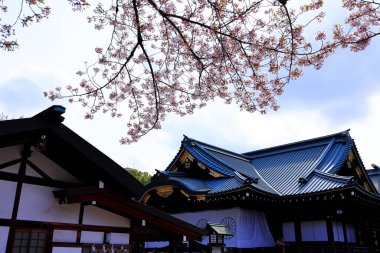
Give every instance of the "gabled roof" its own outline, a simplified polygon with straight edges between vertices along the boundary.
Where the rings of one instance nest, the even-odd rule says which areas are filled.
[[[232,236],[235,234],[231,231],[224,225],[220,223],[217,223],[207,222],[206,228],[211,230],[219,235]]]
[[[359,163],[359,167],[367,179],[364,167],[353,140],[349,134],[349,129],[335,134],[320,137],[259,150],[240,154],[223,149],[189,138],[185,136],[179,151],[165,172],[166,179],[161,179],[156,185],[163,183],[162,180],[167,182],[179,180],[186,183],[182,184],[183,188],[190,190],[191,186],[186,186],[197,180],[196,185],[205,185],[203,192],[208,188],[207,194],[214,194],[249,187],[265,193],[283,196],[304,194],[341,188],[353,184],[354,177],[338,175],[348,158],[351,149]],[[180,177],[171,170],[185,151],[186,151],[206,167],[225,176],[213,179],[201,179],[187,178],[183,175]],[[377,192],[368,179],[372,192]],[[195,191],[196,186],[191,189]]]
[[[61,106],[53,106],[32,117],[12,120],[0,121],[0,148],[18,145],[24,145],[34,149],[34,152],[38,152],[69,172],[81,181],[85,185],[92,185],[96,184],[101,180],[107,185],[118,189],[124,192],[127,196],[139,198],[144,190],[143,185],[124,169],[103,153],[67,127],[62,123],[64,119],[61,115],[65,112],[65,108]],[[36,147],[42,137],[46,143],[46,148],[38,150]]]

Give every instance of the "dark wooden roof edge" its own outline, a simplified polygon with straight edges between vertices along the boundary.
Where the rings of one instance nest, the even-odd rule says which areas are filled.
[[[95,163],[102,171],[110,176],[114,180],[130,191],[138,199],[144,192],[144,186],[123,168],[106,155],[62,123],[64,118],[61,116],[65,111],[65,107],[54,105],[30,118],[17,119],[15,120],[0,121],[0,137],[11,136],[12,139],[17,138],[21,138],[21,135],[28,135],[37,133],[47,131],[55,135],[77,152],[78,152],[88,159]],[[20,139],[20,145],[24,139]]]
[[[267,198],[272,198],[280,200],[285,199],[292,199],[310,197],[314,197],[319,195],[328,194],[342,193],[345,191],[356,190],[369,197],[378,200],[380,205],[380,195],[375,193],[371,193],[357,183],[355,182],[344,186],[326,190],[301,194],[289,195],[278,195],[269,193],[256,188],[251,186],[245,186],[234,190],[215,193],[207,196],[211,198],[214,197],[219,197],[227,194],[238,193],[238,194],[250,190]]]
[[[185,222],[153,207],[143,204],[133,199],[129,199],[111,192],[106,189],[102,189],[93,187],[82,187],[78,188],[74,188],[65,190],[55,191],[53,192],[55,197],[68,203],[75,203],[96,201],[114,210],[118,211],[118,213],[124,213],[128,216],[144,220],[158,226],[165,227],[169,229],[173,229],[193,240],[198,240],[202,238],[202,236],[207,235],[207,231]]]
[[[58,122],[60,123],[64,121],[64,117],[62,116],[61,115],[65,113],[66,109],[65,107],[58,105],[54,105],[50,107],[32,117],[34,118],[38,118],[54,122]]]

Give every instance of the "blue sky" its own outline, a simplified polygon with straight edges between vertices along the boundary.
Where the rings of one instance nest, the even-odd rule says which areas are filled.
[[[185,117],[169,115],[161,130],[153,131],[136,144],[121,146],[118,141],[127,132],[126,119],[112,119],[107,116],[100,115],[91,121],[83,119],[85,110],[79,105],[71,105],[63,101],[50,102],[42,96],[42,91],[78,82],[75,72],[83,67],[84,60],[91,62],[95,59],[94,48],[107,42],[107,33],[100,34],[93,31],[92,26],[86,23],[86,14],[72,13],[68,4],[62,1],[53,5],[53,12],[50,19],[26,29],[18,29],[18,40],[21,45],[20,49],[11,53],[0,51],[0,111],[14,117],[29,117],[54,104],[60,104],[67,107],[65,124],[99,149],[123,166],[132,166],[151,173],[156,169],[165,169],[178,150],[183,134],[207,143],[237,152],[245,152],[253,150],[333,133],[350,128],[366,167],[370,168],[371,163],[380,164],[379,150],[380,136],[380,80],[379,73],[380,59],[379,55],[380,41],[373,41],[368,49],[359,53],[352,53],[347,50],[340,50],[326,62],[321,70],[307,69],[300,79],[291,83],[286,88],[284,94],[279,99],[281,110],[263,115],[242,112],[234,105],[225,105],[219,101],[215,101],[193,115]],[[323,24],[328,24],[342,13],[337,8],[332,13]]]

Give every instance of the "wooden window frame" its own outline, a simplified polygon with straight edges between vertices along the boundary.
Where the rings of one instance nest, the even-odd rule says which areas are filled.
[[[27,243],[26,248],[27,246],[27,253],[30,253],[31,247],[31,242],[32,238],[31,237],[33,232],[45,233],[43,248],[43,253],[48,252],[47,247],[48,249],[49,232],[50,231],[46,229],[34,228],[15,228],[13,233],[11,247],[10,252],[13,253],[14,251],[16,237],[16,233],[20,232],[24,233],[28,233]],[[38,240],[37,238],[37,242],[38,244]]]

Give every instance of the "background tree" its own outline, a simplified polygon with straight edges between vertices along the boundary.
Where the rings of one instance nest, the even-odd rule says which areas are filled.
[[[311,24],[323,21],[324,13],[320,10],[323,5],[323,0],[303,1],[301,5],[294,9],[288,8],[286,0],[113,0],[109,7],[99,3],[95,8],[93,16],[88,18],[88,22],[93,22],[96,30],[108,28],[112,31],[109,45],[103,48],[99,47],[94,50],[98,55],[98,61],[77,72],[82,79],[79,86],[67,86],[68,93],[61,92],[61,88],[44,93],[52,100],[59,98],[67,98],[72,102],[79,102],[90,109],[85,118],[92,119],[97,112],[108,112],[114,117],[120,117],[123,111],[129,116],[127,137],[121,139],[121,143],[128,143],[137,140],[154,128],[158,128],[168,113],[174,113],[182,116],[193,113],[195,109],[205,106],[208,101],[220,98],[229,104],[236,103],[242,110],[265,113],[269,109],[277,110],[276,96],[283,94],[285,85],[301,76],[304,68],[311,66],[317,69],[321,68],[326,58],[334,54],[337,48],[342,47],[357,51],[365,49],[372,38],[379,35],[380,3],[376,1],[354,0],[343,0],[342,5],[349,13],[345,23],[335,25],[331,31],[310,31]],[[25,26],[48,16],[51,11],[42,0],[24,0],[33,14],[21,15],[23,8],[15,23],[20,22]],[[0,46],[6,50],[12,50],[18,45],[16,40],[11,40],[15,25],[2,26],[0,32],[5,38]],[[87,1],[69,0],[75,10],[81,10],[89,5]],[[4,0],[1,1],[3,11],[8,11]]]
[[[145,185],[151,181],[151,177],[152,177],[149,173],[140,171],[136,169],[132,168],[127,170],[129,171],[128,172],[132,174],[135,178],[143,184]]]
[[[8,118],[8,116],[3,113],[0,113],[0,121],[5,120],[9,119]]]

